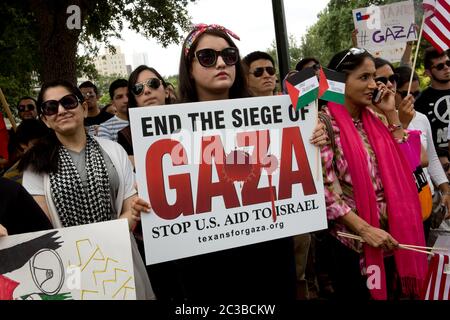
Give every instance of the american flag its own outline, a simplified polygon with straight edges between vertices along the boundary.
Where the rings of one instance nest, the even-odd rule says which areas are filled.
[[[423,0],[423,7],[425,12],[423,32],[424,36],[438,51],[442,52],[450,48],[450,4],[448,0]]]
[[[450,270],[449,255],[441,254],[435,254],[431,259],[425,284],[424,293],[424,300],[449,300],[450,284]]]

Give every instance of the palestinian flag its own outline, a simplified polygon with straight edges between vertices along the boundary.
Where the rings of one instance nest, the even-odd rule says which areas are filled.
[[[325,68],[321,68],[319,73],[320,83],[319,91],[318,95],[320,99],[333,102],[340,104],[344,104],[345,98],[345,74],[338,72]]]
[[[286,87],[291,99],[293,107],[295,107],[297,110],[306,106],[318,98],[319,84],[318,80],[313,69],[311,68],[307,68],[297,73],[286,79]]]

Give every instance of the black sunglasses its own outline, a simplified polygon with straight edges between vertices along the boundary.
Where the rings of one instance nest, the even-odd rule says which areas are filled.
[[[232,47],[228,47],[220,51],[217,51],[213,49],[208,48],[199,50],[195,53],[196,58],[203,67],[210,67],[215,66],[219,55],[221,56],[226,65],[230,66],[234,65],[238,62],[239,58],[239,52],[237,48]]]
[[[408,92],[406,91],[397,91],[398,95],[399,93],[401,97],[404,98],[407,96]],[[419,89],[418,91],[412,92],[410,92],[411,94],[414,98],[415,99],[419,96],[420,92]]]
[[[63,106],[64,109],[69,110],[75,109],[78,105],[79,104],[79,100],[76,95],[72,94],[70,94],[63,97],[58,101],[59,100],[49,100],[42,103],[41,106],[42,113],[47,116],[51,116],[56,114],[58,113],[59,105]]]
[[[397,84],[399,80],[399,75],[397,74],[393,74],[388,77],[379,77],[375,78],[376,83],[377,82],[381,82],[386,85],[387,85],[388,81],[392,83],[393,84]]]
[[[18,105],[17,107],[19,112],[32,111],[36,108],[35,107],[33,104],[29,104],[25,105]]]
[[[263,75],[264,71],[264,70],[271,76],[272,76],[275,74],[276,70],[274,67],[267,66],[269,67],[262,67],[254,68],[256,69],[252,72],[249,73],[252,74],[256,77],[261,77]]]
[[[320,63],[317,63],[313,65],[312,68],[316,71],[320,70],[321,66]]]
[[[450,67],[450,60],[446,60],[448,61],[445,61],[445,63],[440,63],[435,66],[432,66],[432,68],[436,68],[439,71],[443,70],[445,68],[445,64],[448,67]]]
[[[161,80],[157,78],[150,78],[142,82],[136,83],[132,88],[132,93],[136,96],[137,96],[141,95],[144,91],[144,86],[146,86],[154,90],[158,89],[161,85]]]

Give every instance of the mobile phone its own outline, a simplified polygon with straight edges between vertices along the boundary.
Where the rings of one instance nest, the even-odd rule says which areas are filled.
[[[373,93],[372,100],[372,101],[374,104],[378,104],[381,100],[382,91],[378,90],[380,89],[375,89]]]

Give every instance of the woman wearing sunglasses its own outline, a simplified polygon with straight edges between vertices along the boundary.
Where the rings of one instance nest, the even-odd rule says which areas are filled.
[[[129,101],[128,99],[129,108],[141,107],[171,104],[171,100],[168,87],[165,81],[157,70],[151,67],[145,65],[141,65],[134,70],[130,75],[128,83]],[[157,264],[146,267],[149,276],[152,280],[152,285],[157,298],[161,300],[167,300],[181,298],[182,287],[178,280],[179,276],[177,275],[176,262],[171,261]],[[134,163],[134,156],[130,125],[118,132],[118,142],[126,151],[132,163]],[[139,250],[144,260],[145,255],[142,232],[142,227],[139,222],[134,231]]]
[[[166,83],[162,77],[154,68],[143,65],[141,65],[134,70],[130,75],[128,82],[128,92],[129,97],[128,104],[128,108],[160,105],[169,104],[171,103]],[[128,126],[118,132],[118,143],[125,149],[131,160],[133,163],[133,151],[130,126]]]
[[[375,82],[382,83],[391,91],[395,93],[397,89],[398,85],[398,74],[394,73],[394,66],[389,62],[381,58],[375,58],[376,76]],[[414,115],[414,100],[412,96],[405,96],[404,98],[398,106],[400,122],[403,126],[403,128],[407,128],[409,123]],[[383,121],[387,124],[385,118],[381,115],[383,114],[377,107],[376,103],[372,103],[372,108],[380,115]]]
[[[43,84],[38,99],[38,111],[43,121],[51,130],[48,137],[39,141],[27,152],[22,160],[22,166],[25,170],[23,178],[23,185],[47,215],[55,228],[67,227],[112,220],[118,218],[127,218],[131,230],[140,219],[140,214],[132,210],[132,202],[137,200],[132,166],[124,150],[115,142],[87,135],[84,128],[84,120],[87,115],[87,106],[79,89],[67,81],[55,81]],[[149,299],[154,297],[142,260],[139,254],[133,237],[131,237],[136,285],[136,292],[138,299]]]
[[[178,272],[182,284],[181,291],[183,298],[190,299],[256,299],[260,298],[282,300],[295,298],[295,271],[293,243],[291,238],[276,240],[183,259],[177,260]],[[238,39],[236,35],[226,28],[216,25],[197,25],[188,35],[183,44],[180,62],[179,82],[180,100],[184,102],[193,102],[241,98],[249,96],[242,67],[240,63],[239,51],[231,37]],[[147,204],[138,202],[135,207],[136,211],[145,209],[139,206]]]
[[[397,144],[405,142],[404,134],[395,108],[394,93],[383,83],[375,82],[376,70],[373,57],[363,49],[354,48],[337,53],[331,60],[328,68],[346,74],[345,101],[344,105],[329,102],[322,111],[331,119],[335,141],[334,147],[328,144],[321,148],[326,199],[333,267],[330,275],[334,281],[337,299],[386,299],[401,293],[409,297],[418,297],[426,273],[427,263],[425,255],[407,250],[398,249],[399,243],[424,245],[424,239],[420,205],[415,184],[405,157]],[[377,106],[388,122],[389,126],[384,125],[371,109],[373,97],[376,89],[382,92]],[[364,242],[338,235],[339,231],[353,234],[362,238]]]

